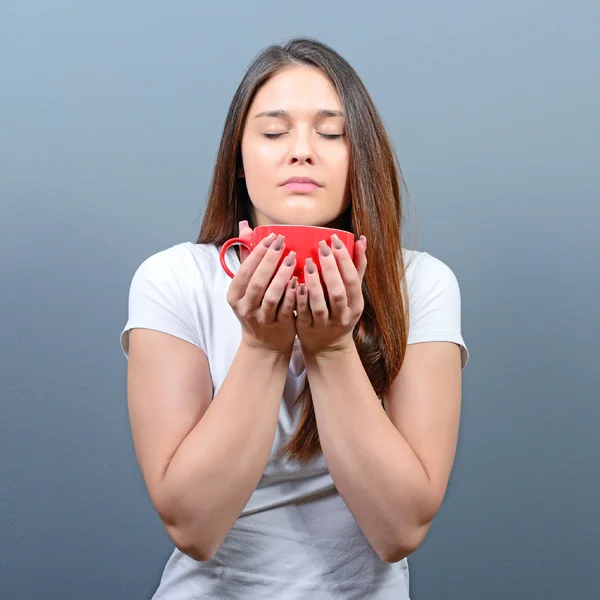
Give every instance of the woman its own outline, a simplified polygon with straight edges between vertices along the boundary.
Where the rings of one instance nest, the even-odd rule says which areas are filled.
[[[285,45],[268,47],[251,65],[235,95],[226,120],[201,233],[196,243],[181,243],[147,258],[133,276],[129,300],[129,319],[122,334],[122,347],[128,358],[128,402],[135,450],[150,497],[175,547],[154,599],[223,598],[257,599],[408,598],[407,556],[421,544],[443,499],[455,454],[461,399],[461,371],[469,358],[460,329],[460,291],[452,270],[432,255],[401,248],[400,174],[380,117],[355,71],[331,48],[310,39],[295,39]],[[320,258],[329,303],[312,260],[304,266],[306,284],[300,285],[292,275],[296,260],[281,237],[268,239],[240,257],[232,248],[226,258],[236,276],[230,280],[219,265],[219,247],[234,234],[250,239],[255,226],[275,223],[331,226],[356,233],[354,261],[336,239],[321,245]],[[311,178],[318,186],[285,185],[293,177]]]

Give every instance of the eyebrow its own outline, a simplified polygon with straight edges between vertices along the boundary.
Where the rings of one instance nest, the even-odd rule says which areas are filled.
[[[285,118],[290,119],[290,113],[284,110],[272,110],[270,111],[264,111],[256,114],[254,118],[265,117]],[[345,117],[344,113],[340,111],[328,109],[322,109],[317,111],[316,115],[318,119],[338,117]]]

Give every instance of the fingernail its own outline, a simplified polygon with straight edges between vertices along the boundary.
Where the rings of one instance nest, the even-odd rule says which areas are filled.
[[[316,267],[312,259],[308,258],[305,262],[307,269],[307,270],[309,274],[314,274],[316,271]]]
[[[264,246],[269,247],[275,239],[276,235],[275,233],[271,233],[270,235],[266,237],[263,241]]]
[[[305,284],[301,284],[299,287],[299,294],[300,296],[304,296],[306,293],[306,286]]]
[[[296,276],[294,276],[291,281],[290,285],[290,289],[293,290],[295,290],[297,285],[298,279]]]
[[[360,239],[364,244],[366,248],[367,245],[367,240],[365,236],[363,235],[361,235]]]
[[[296,251],[291,251],[287,256],[284,262],[285,266],[292,266],[294,263],[296,255]]]
[[[274,246],[273,245],[274,250],[278,251],[282,249],[284,242],[285,236],[281,235],[279,235],[276,242]]]
[[[240,231],[245,228],[248,227],[248,221],[246,220],[244,220],[239,222],[239,229]]]
[[[331,252],[330,248],[327,246],[326,242],[322,240],[322,241],[319,242],[319,247],[321,255],[325,257],[329,256]]]
[[[333,234],[331,237],[334,245],[337,249],[341,249],[343,247],[343,243],[342,242],[337,235],[338,234]]]

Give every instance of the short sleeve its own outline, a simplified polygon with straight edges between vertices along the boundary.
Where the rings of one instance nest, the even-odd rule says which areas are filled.
[[[436,341],[447,341],[457,343],[461,348],[462,370],[469,360],[469,352],[462,335],[461,326],[461,296],[458,281],[453,271],[442,261],[423,251],[413,259],[413,264],[407,267],[407,280],[410,304],[410,316],[408,344]]]
[[[191,305],[193,297],[190,293],[188,279],[181,271],[184,257],[175,256],[177,247],[162,251],[148,258],[137,268],[130,285],[128,301],[128,319],[120,337],[121,346],[126,358],[129,353],[129,333],[131,329],[138,328],[150,329],[172,335],[199,347],[206,352]]]

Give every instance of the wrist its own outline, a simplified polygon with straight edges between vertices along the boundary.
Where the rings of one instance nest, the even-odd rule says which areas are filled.
[[[305,364],[314,363],[324,363],[324,364],[337,361],[345,357],[353,355],[357,350],[353,337],[350,338],[342,340],[332,345],[312,351],[305,351],[303,347],[303,356]]]
[[[271,367],[275,368],[279,365],[284,366],[288,368],[292,353],[293,345],[290,345],[289,349],[277,349],[265,346],[256,342],[242,339],[240,345],[240,349],[244,352],[258,360],[267,362]]]

